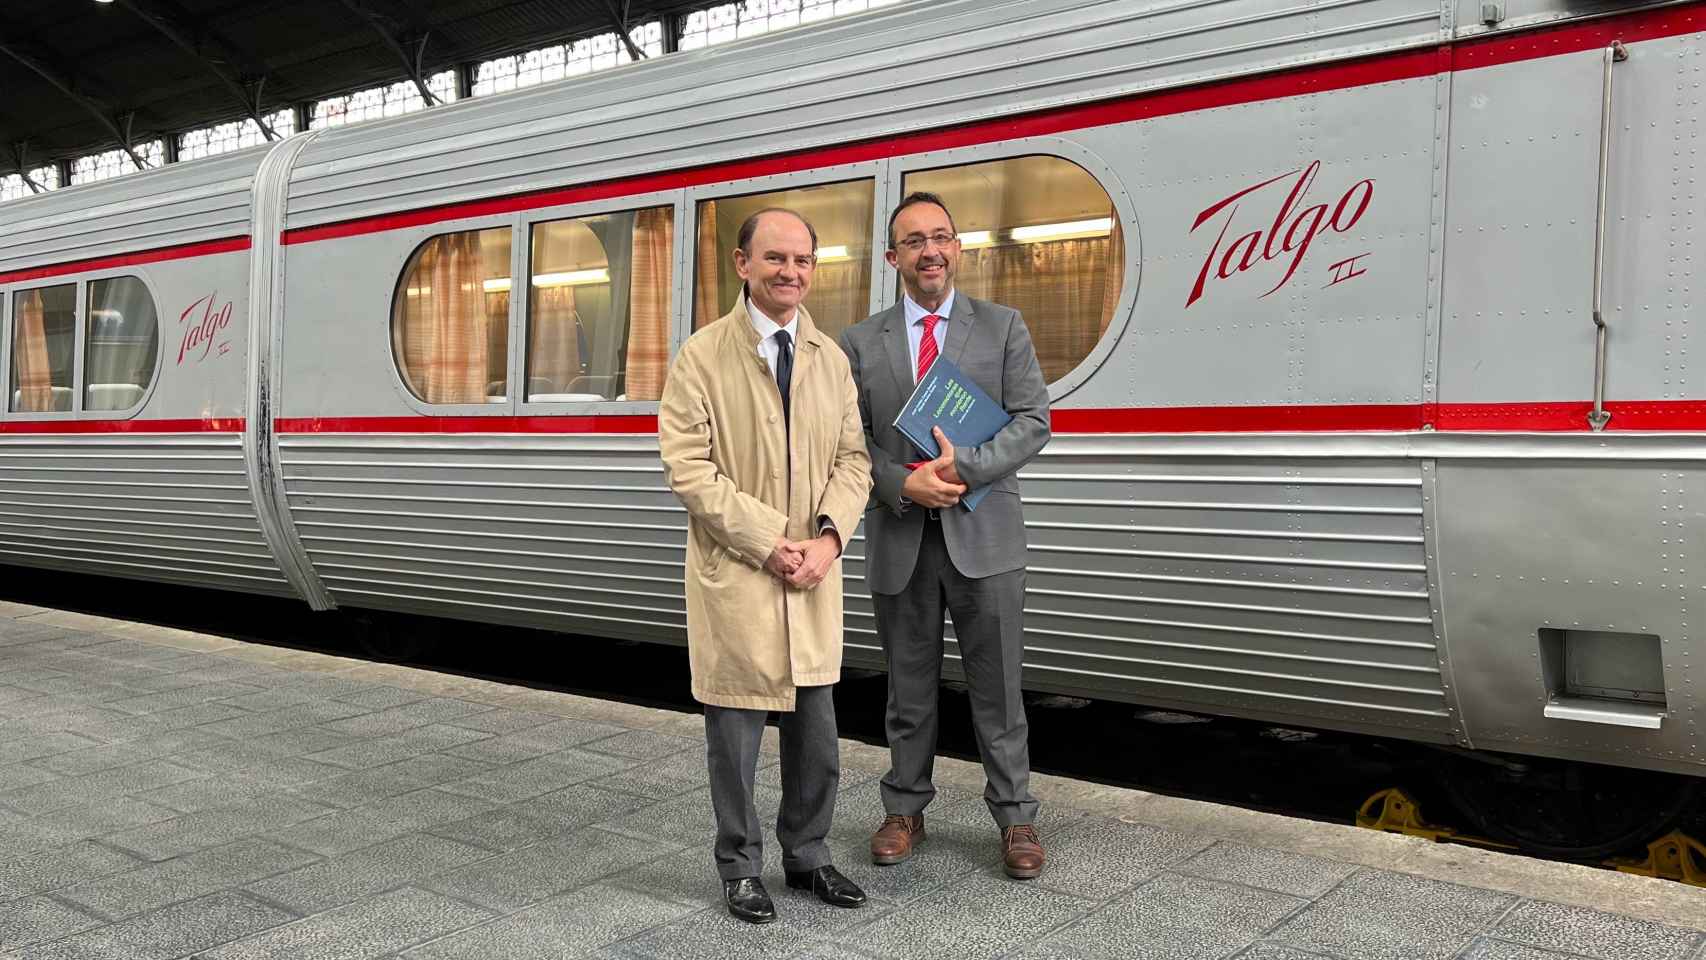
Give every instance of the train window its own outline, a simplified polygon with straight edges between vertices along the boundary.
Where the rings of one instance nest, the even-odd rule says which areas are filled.
[[[1026,321],[1047,381],[1053,383],[1087,358],[1108,327],[1120,296],[1125,256],[1120,221],[1106,192],[1091,174],[1067,160],[1048,156],[1028,156],[906,174],[902,192],[926,191],[943,197],[960,237],[961,260],[955,284],[957,291],[1020,309]]]
[[[735,306],[742,284],[734,269],[733,256],[739,227],[749,215],[766,207],[783,207],[797,211],[812,223],[818,235],[818,260],[804,305],[817,326],[833,338],[849,325],[869,315],[871,274],[870,227],[874,211],[874,181],[868,179],[737,197],[701,201],[698,206],[694,313],[696,329],[716,320]]]
[[[16,292],[14,296],[11,395],[10,409],[15,412],[45,412],[68,411],[72,410],[76,317],[76,284],[66,284]]]
[[[84,377],[85,389],[84,410],[111,411],[128,410],[141,402],[154,373],[158,344],[157,315],[152,296],[140,279],[131,276],[90,281],[88,288],[88,315]]]
[[[395,360],[404,383],[415,396],[430,404],[504,403],[508,398],[508,321],[510,286],[511,229],[507,227],[434,236],[421,244],[406,266],[394,303],[392,333]]]
[[[525,399],[531,402],[606,400],[659,400],[667,367],[671,317],[674,208],[667,206],[540,223],[532,231]]]

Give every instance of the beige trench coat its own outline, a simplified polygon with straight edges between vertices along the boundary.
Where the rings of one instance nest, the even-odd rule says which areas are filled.
[[[817,330],[802,307],[791,384],[791,430],[785,427],[779,393],[744,304],[689,338],[671,366],[660,406],[659,443],[668,483],[689,512],[685,592],[693,696],[702,703],[733,708],[793,711],[797,687],[833,684],[840,679],[843,633],[843,589],[839,559],[816,588],[791,588],[763,568],[778,535],[802,541],[818,534],[820,516],[831,520],[845,545],[850,542],[864,511],[870,486],[870,466],[850,363],[835,341]]]

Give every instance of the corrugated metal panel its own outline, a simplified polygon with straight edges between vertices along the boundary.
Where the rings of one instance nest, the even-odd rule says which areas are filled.
[[[317,573],[340,605],[404,609],[605,634],[684,640],[682,569],[687,517],[664,483],[655,440],[569,440],[522,437],[372,437],[283,435],[279,442],[290,511]]]
[[[1024,476],[1032,557],[1027,609],[1027,669],[1035,681],[1134,700],[1191,701],[1198,705],[1429,730],[1448,729],[1425,579],[1419,466],[1413,463],[1149,460],[1083,457],[1059,440]],[[682,557],[687,517],[665,487],[653,440],[597,438],[465,437],[408,438],[290,435],[280,440],[291,510],[317,570],[341,605],[423,610],[553,628],[681,641],[683,636]],[[855,537],[848,548],[847,637],[851,662],[880,662],[863,575],[863,537]]]
[[[250,184],[267,149],[253,149],[60,190],[0,204],[0,272],[32,266],[64,263],[113,254],[248,235]]]
[[[1179,703],[1237,713],[1286,714],[1444,735],[1450,729],[1427,590],[1419,464],[1385,461],[1309,461],[1148,458],[1109,453],[1107,439],[1096,442],[1101,455],[1084,455],[1069,437],[1058,437],[1023,474],[1030,558],[1026,612],[1028,682],[1141,702]],[[848,639],[869,661],[879,657],[868,601],[848,604]],[[850,552],[849,574],[862,575],[861,546]]]
[[[1258,0],[1137,4],[1104,0],[953,0],[943,3],[904,5],[855,18],[643,63],[584,78],[439,109],[355,131],[332,131],[305,151],[292,182],[288,227],[296,228],[463,200],[693,166],[820,145],[885,136],[1319,59],[1438,40],[1442,7],[1422,0],[1338,0],[1292,3]]]
[[[293,595],[259,532],[249,495],[239,436],[187,436],[113,439],[75,436],[0,437],[0,562],[282,595]]]

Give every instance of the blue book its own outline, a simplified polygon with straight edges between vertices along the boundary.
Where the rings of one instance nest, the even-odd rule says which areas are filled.
[[[938,426],[956,447],[979,445],[989,440],[1011,421],[1011,416],[945,356],[937,356],[892,424],[929,459],[935,459],[941,452],[931,431]],[[988,485],[969,490],[960,500],[967,510],[973,510],[989,491]]]

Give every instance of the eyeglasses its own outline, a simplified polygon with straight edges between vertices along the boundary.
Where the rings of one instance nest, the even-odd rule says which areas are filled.
[[[933,244],[939,247],[945,247],[958,239],[956,235],[942,232],[927,237],[914,235],[903,238],[896,242],[896,246],[904,248],[910,252],[919,252],[925,249],[928,245]]]

